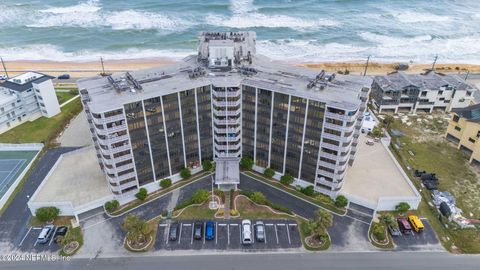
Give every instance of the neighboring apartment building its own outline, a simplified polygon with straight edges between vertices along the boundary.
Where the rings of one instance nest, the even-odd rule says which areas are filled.
[[[457,146],[457,148],[469,155],[469,161],[476,164],[480,164],[480,104],[476,104],[465,108],[458,109],[454,109],[446,133],[446,138]]]
[[[33,72],[28,72],[9,79],[0,84],[0,134],[26,121],[31,121],[43,116],[50,118],[61,112],[60,108],[52,81],[52,77],[44,74]]]
[[[199,52],[177,64],[138,71],[117,74],[107,77],[96,77],[79,80],[78,84],[83,104],[97,152],[98,161],[104,172],[114,194],[129,194],[144,186],[168,177],[178,180],[178,173],[184,166],[198,171],[203,160],[215,160],[217,164],[216,184],[225,189],[239,183],[238,164],[241,156],[251,157],[256,164],[254,168],[260,172],[268,166],[277,172],[276,177],[287,173],[295,177],[299,185],[313,185],[317,191],[334,196],[341,187],[348,167],[354,161],[358,137],[372,81],[369,77],[327,74],[313,70],[282,64],[255,53],[255,32],[204,32],[199,35]]]
[[[403,72],[392,72],[385,76],[375,76],[372,86],[372,100],[379,113],[391,112],[395,113],[402,112],[416,113],[417,111],[421,111],[430,113],[436,109],[449,112],[453,109],[466,107],[474,103],[474,93],[477,89],[473,86],[466,83],[465,80],[456,75],[447,75],[431,71],[420,74],[407,74]]]

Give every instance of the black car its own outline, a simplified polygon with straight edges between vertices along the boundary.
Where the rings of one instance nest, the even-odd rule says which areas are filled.
[[[169,240],[172,241],[176,241],[178,236],[179,228],[179,224],[175,222],[170,225],[169,234]]]
[[[57,244],[58,243],[59,237],[60,236],[65,236],[68,230],[68,227],[64,226],[59,226],[61,227],[58,227],[55,233],[54,240]]]
[[[65,79],[70,79],[70,75],[68,74],[64,74],[59,76],[56,78],[60,80]]]
[[[195,222],[194,225],[194,239],[199,240],[201,240],[203,236],[203,222]]]

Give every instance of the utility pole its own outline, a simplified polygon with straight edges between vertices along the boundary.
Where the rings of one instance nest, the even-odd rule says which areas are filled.
[[[467,79],[469,75],[470,72],[468,70],[465,76],[464,80],[467,81]]]
[[[7,70],[4,62],[2,57],[0,57],[0,60],[2,64],[7,80],[9,78]]]
[[[100,57],[102,69],[102,71],[101,75],[104,76],[106,75],[104,68],[104,66],[103,57]]]
[[[432,68],[431,68],[433,72],[435,69],[435,65],[438,58],[438,55],[435,55],[434,61],[432,65]]]
[[[364,72],[363,76],[366,76],[367,69],[369,64],[369,60],[371,56],[369,55],[367,58],[367,59]]]

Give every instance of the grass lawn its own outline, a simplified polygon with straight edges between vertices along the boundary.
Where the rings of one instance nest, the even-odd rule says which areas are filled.
[[[59,216],[54,220],[53,224],[58,227],[59,226],[71,226],[71,220],[75,218],[74,216]],[[46,223],[39,220],[34,216],[30,219],[29,224],[31,226],[42,226],[46,225]]]
[[[77,92],[78,93],[65,92],[61,92],[57,91],[56,94],[58,101],[60,105],[64,103],[70,99],[74,97],[79,93]]]
[[[0,135],[0,142],[5,143],[37,143],[42,142],[47,144],[57,137],[60,132],[64,129],[71,119],[81,112],[82,106],[79,99],[77,99],[61,108],[61,113],[51,118],[42,117],[30,122],[26,122]]]
[[[279,214],[273,213],[268,207],[264,206],[257,205],[250,200],[245,197],[241,196],[236,199],[236,208],[239,212],[241,218],[252,219],[276,219],[280,218],[291,219],[297,219],[293,217],[286,214]]]
[[[213,210],[209,209],[209,204],[210,203],[206,202],[201,205],[193,205],[184,209],[182,213],[177,217],[174,219],[187,220],[193,220],[200,219],[205,220],[214,219],[214,214],[215,214],[217,210]],[[173,216],[175,216],[182,210],[178,210],[173,213]]]
[[[76,241],[79,243],[79,247],[77,248],[73,254],[68,255],[63,252],[63,245],[62,248],[59,252],[59,255],[64,256],[72,256],[82,247],[83,243],[83,235],[82,231],[80,227],[72,228],[70,226],[65,237],[66,237],[72,240],[72,241]]]
[[[391,128],[401,131],[404,135],[393,139],[392,142],[400,146],[400,149],[392,148],[394,154],[402,165],[412,181],[421,192],[423,198],[418,210],[419,214],[429,219],[430,223],[435,230],[445,248],[453,252],[468,253],[480,253],[480,232],[477,230],[462,230],[446,229],[438,218],[438,213],[435,208],[430,206],[427,202],[431,202],[431,196],[429,191],[421,187],[419,179],[413,178],[413,173],[414,169],[425,170],[428,172],[436,173],[439,179],[439,190],[451,192],[455,196],[457,207],[463,210],[465,216],[468,218],[480,219],[480,185],[476,175],[472,170],[465,155],[454,147],[444,139],[440,138],[442,134],[438,132],[430,134],[430,138],[426,138],[425,134],[419,132],[419,124],[413,124],[410,128],[397,120],[392,124]],[[444,127],[435,127],[439,131],[444,131]],[[427,131],[435,129],[433,127],[426,127]],[[413,152],[413,157],[409,152]]]

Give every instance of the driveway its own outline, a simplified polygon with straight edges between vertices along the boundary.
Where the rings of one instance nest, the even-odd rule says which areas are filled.
[[[48,149],[37,164],[32,173],[26,181],[23,187],[14,198],[6,210],[0,217],[0,252],[13,249],[18,246],[29,229],[28,223],[31,217],[31,213],[27,205],[28,200],[27,195],[31,196],[35,191],[49,171],[53,166],[60,156],[62,154],[76,149],[78,148],[66,147]]]
[[[357,213],[347,213],[347,216],[340,216],[334,213],[334,225],[328,229],[331,239],[332,244],[330,249],[337,251],[356,251],[375,250],[368,240],[368,234],[369,222],[363,216],[361,219],[357,217]],[[296,197],[286,192],[270,187],[270,186],[241,173],[240,189],[262,192],[272,203],[284,205],[289,208],[298,215],[308,219],[314,218],[314,213],[319,207]]]
[[[113,218],[109,217],[103,212],[103,208],[98,208],[85,213],[80,216],[82,226],[84,234],[84,245],[78,253],[78,257],[97,257],[102,255],[109,256],[115,256],[131,254],[123,248],[123,241],[126,233],[120,228],[126,215],[130,214],[134,214],[145,220],[151,219],[161,215],[163,211],[167,209],[169,205],[176,205],[176,203],[182,201],[191,197],[196,190],[202,188],[207,189],[211,188],[210,176],[206,176],[198,180],[180,188],[178,197],[172,195],[176,192],[171,192],[161,197],[147,203],[133,210],[122,216]]]

